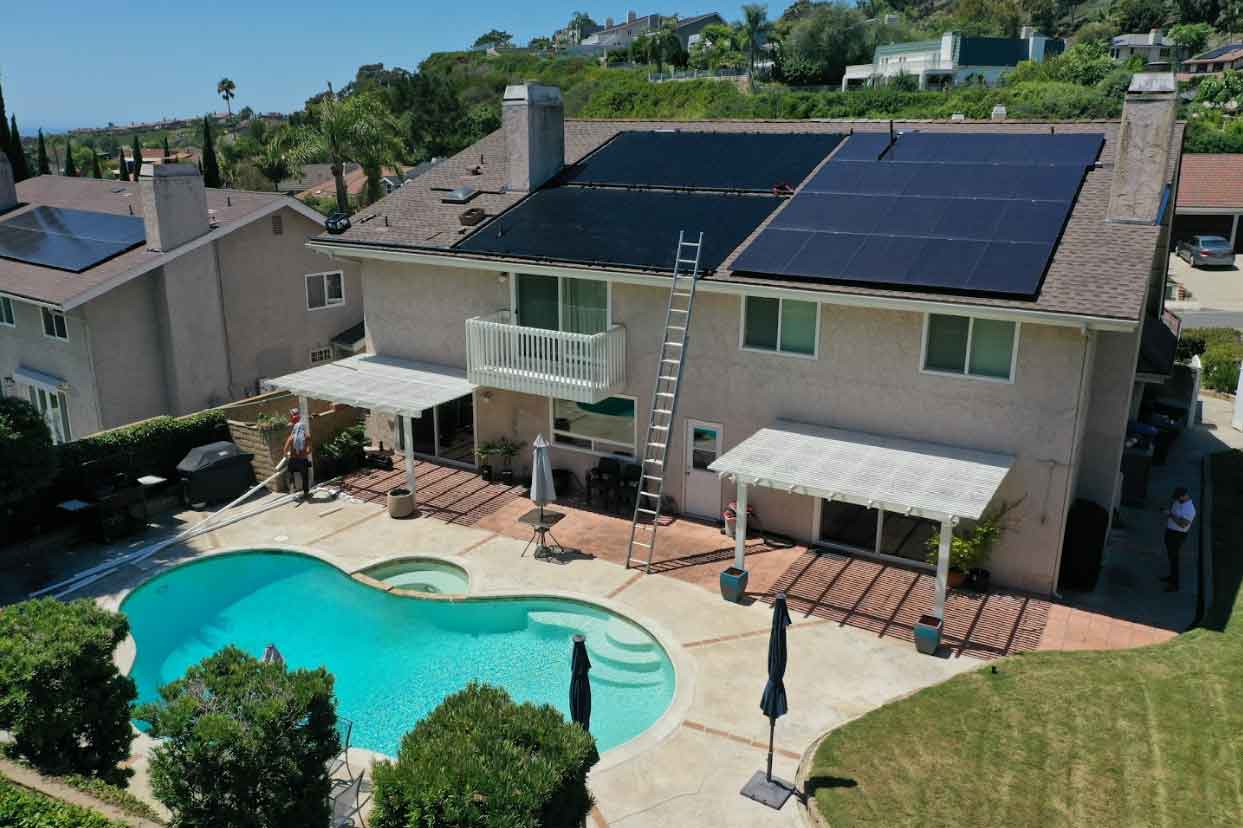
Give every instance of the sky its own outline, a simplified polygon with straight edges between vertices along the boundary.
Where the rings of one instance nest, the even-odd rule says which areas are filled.
[[[549,35],[568,21],[575,10],[584,10],[601,24],[608,15],[621,21],[630,7],[641,15],[656,12],[690,15],[716,10],[730,20],[740,15],[736,7],[700,5],[704,0],[692,0],[688,7],[661,8],[584,0],[475,0],[471,3],[382,0],[172,0],[168,2],[40,0],[27,3],[6,3],[4,31],[0,31],[0,80],[8,112],[16,114],[22,132],[150,121],[168,117],[188,117],[225,109],[215,90],[221,77],[230,77],[237,86],[234,110],[248,105],[258,112],[297,110],[330,80],[337,89],[352,79],[359,65],[380,62],[413,70],[429,53],[467,48],[479,34],[493,28],[509,31],[522,46],[533,36]],[[773,5],[769,16],[779,15],[781,9]]]

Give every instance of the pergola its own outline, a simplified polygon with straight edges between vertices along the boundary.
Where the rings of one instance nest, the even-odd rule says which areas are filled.
[[[307,400],[320,399],[403,417],[407,480],[411,491],[417,494],[413,451],[413,421],[425,411],[473,392],[475,385],[467,381],[464,370],[450,367],[369,354],[362,354],[268,380],[267,384],[297,395],[303,422],[309,422]]]
[[[1013,456],[908,439],[781,420],[770,427],[759,430],[711,464],[708,468],[737,483],[735,549],[735,567],[744,568],[748,488],[758,486],[929,519],[940,523],[940,539],[936,571],[935,615],[943,621],[953,526],[963,519],[980,520],[1013,464]]]

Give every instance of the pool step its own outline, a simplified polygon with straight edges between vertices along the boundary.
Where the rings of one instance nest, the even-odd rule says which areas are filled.
[[[653,648],[653,641],[647,633],[635,626],[618,618],[614,618],[609,620],[605,630],[606,640],[622,649],[648,650]]]
[[[592,668],[589,673],[589,677],[592,684],[608,685],[629,688],[661,686],[665,680],[662,673],[658,671],[648,671],[640,672],[628,670],[600,662],[593,662]]]
[[[552,611],[537,611],[528,613],[528,621],[534,625],[564,630],[567,636],[579,632],[585,635],[589,653],[593,663],[593,679],[597,665],[603,669],[611,668],[630,673],[647,673],[659,670],[664,660],[663,652],[655,642],[636,628],[617,619],[603,622],[572,613]]]
[[[594,665],[603,663],[635,671],[645,672],[658,670],[664,661],[663,654],[658,647],[651,646],[645,650],[621,649],[605,638],[588,636],[588,651]]]
[[[593,635],[601,622],[589,617],[574,613],[548,610],[550,611],[532,611],[527,613],[528,623],[539,626],[566,629],[570,634],[579,633],[586,635]]]

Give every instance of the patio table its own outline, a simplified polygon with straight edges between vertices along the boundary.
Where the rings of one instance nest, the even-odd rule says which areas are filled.
[[[527,550],[533,542],[537,545],[533,556],[538,559],[554,548],[563,552],[564,548],[551,533],[551,529],[564,518],[566,514],[545,509],[534,508],[518,518],[518,523],[531,527],[533,531],[532,537],[524,547],[521,557],[524,557]],[[547,544],[548,539],[553,540],[551,545]]]

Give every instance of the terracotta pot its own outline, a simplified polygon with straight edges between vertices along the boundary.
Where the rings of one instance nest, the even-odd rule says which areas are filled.
[[[967,575],[965,572],[955,569],[951,569],[948,571],[947,582],[949,588],[960,588],[965,582]]]

